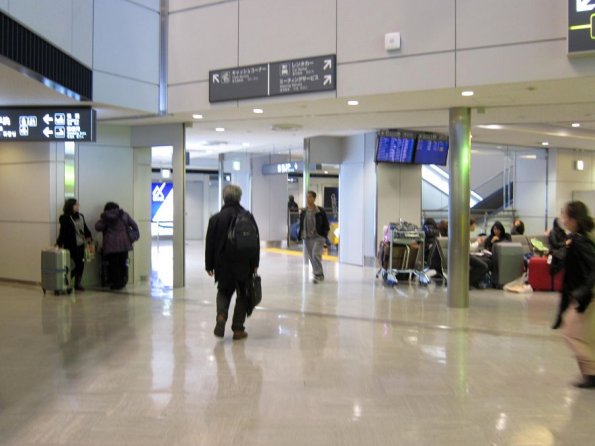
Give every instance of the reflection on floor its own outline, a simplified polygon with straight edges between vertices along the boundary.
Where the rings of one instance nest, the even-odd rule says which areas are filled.
[[[301,258],[264,252],[261,267],[264,291],[263,304],[247,322],[248,340],[232,342],[229,330],[223,340],[213,337],[215,286],[204,272],[202,245],[188,244],[187,288],[173,290],[166,284],[170,273],[159,271],[157,284],[114,293],[88,291],[71,296],[42,295],[40,288],[0,283],[0,383],[0,445],[168,445],[434,445],[591,445],[594,437],[595,391],[581,391],[569,385],[578,371],[559,334],[548,329],[556,304],[555,294],[509,295],[500,291],[472,291],[470,310],[448,310],[445,305],[446,289],[432,285],[426,289],[404,284],[388,289],[374,279],[375,270],[325,262],[326,282],[314,285]]]

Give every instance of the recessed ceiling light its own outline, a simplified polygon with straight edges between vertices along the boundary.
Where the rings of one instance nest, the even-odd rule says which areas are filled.
[[[225,130],[225,128],[221,127],[217,127],[216,129],[215,127],[215,131],[220,132],[224,132]]]
[[[257,114],[261,114],[264,113],[264,110],[259,108],[254,108],[253,111],[253,113]]]
[[[193,119],[197,119],[198,120],[203,119],[203,115],[201,114],[194,114],[192,115]]]
[[[549,146],[549,142],[545,141],[544,141],[540,144],[543,146]]]
[[[474,91],[468,90],[464,91],[462,91],[461,95],[465,97],[469,97],[474,95]]]
[[[490,124],[488,125],[479,125],[478,127],[485,129],[496,130],[504,128],[500,125],[494,124]]]
[[[355,100],[351,100],[347,101],[347,104],[351,106],[355,106],[359,105],[359,101]]]
[[[242,147],[249,147],[250,145],[250,143],[244,142],[243,144],[242,142]]]
[[[328,174],[329,172],[325,170],[324,173],[324,174]]]
[[[573,123],[572,122],[572,127],[577,128],[581,126],[581,124],[577,122]]]

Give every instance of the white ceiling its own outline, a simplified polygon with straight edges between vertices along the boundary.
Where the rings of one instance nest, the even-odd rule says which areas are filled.
[[[408,92],[353,98],[338,98],[327,93],[233,102],[202,110],[198,109],[183,113],[161,117],[146,116],[137,110],[127,110],[96,103],[89,104],[98,110],[98,118],[101,122],[125,125],[142,125],[164,123],[193,123],[187,130],[187,145],[193,157],[213,157],[222,152],[292,152],[299,156],[304,138],[322,135],[344,136],[386,128],[403,128],[435,131],[448,133],[448,108],[460,106],[472,108],[473,141],[516,146],[541,147],[541,141],[549,141],[550,147],[595,150],[595,77],[476,87],[474,97],[467,98],[460,96],[461,88],[419,92]],[[54,91],[8,67],[0,65],[0,106],[33,105],[76,105],[75,101]],[[273,126],[289,126],[295,129],[287,131],[274,131]],[[359,106],[347,106],[347,99],[359,99]],[[192,119],[192,113],[202,113],[203,120]],[[254,114],[252,110],[257,107],[264,110],[264,114]],[[571,122],[581,122],[581,128],[571,128]],[[483,128],[479,126],[496,125],[502,126],[497,129]],[[226,132],[215,132],[215,127],[224,127]]]

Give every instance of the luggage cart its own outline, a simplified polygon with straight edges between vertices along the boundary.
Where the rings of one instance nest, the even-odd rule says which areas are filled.
[[[398,283],[397,274],[408,274],[410,281],[412,276],[416,277],[421,285],[429,285],[430,279],[426,273],[424,261],[425,233],[419,229],[412,229],[404,225],[389,224],[389,260],[387,269],[381,268],[377,274],[377,278],[381,275],[387,284],[392,286]],[[394,260],[394,251],[398,246],[405,251],[400,265],[393,264]],[[418,249],[411,267],[411,244],[418,244]]]

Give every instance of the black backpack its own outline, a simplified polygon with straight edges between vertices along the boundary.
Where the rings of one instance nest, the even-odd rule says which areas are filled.
[[[227,238],[225,246],[225,252],[228,258],[235,261],[240,260],[250,260],[254,258],[258,255],[260,248],[259,234],[252,215],[250,212],[243,210],[237,213],[231,221],[228,229]]]

